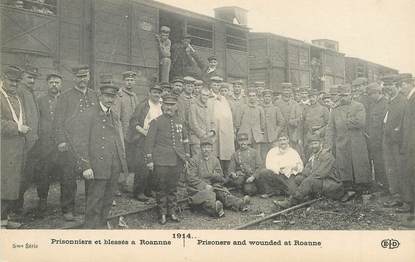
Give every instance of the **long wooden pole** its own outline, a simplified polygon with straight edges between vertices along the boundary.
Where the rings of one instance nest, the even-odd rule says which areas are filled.
[[[250,226],[258,224],[266,220],[268,220],[282,214],[301,208],[312,204],[322,199],[320,198],[312,200],[311,200],[291,207],[278,212],[272,214],[267,216],[260,219],[255,220],[245,224],[232,228],[232,230],[237,230],[246,228]]]

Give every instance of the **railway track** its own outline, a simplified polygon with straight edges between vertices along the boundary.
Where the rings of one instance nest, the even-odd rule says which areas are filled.
[[[157,205],[153,204],[143,208],[136,208],[132,210],[121,212],[110,216],[107,221],[110,228],[128,228],[128,225],[124,222],[127,220],[142,213],[149,212],[153,211]],[[234,226],[230,230],[239,230],[254,226],[283,214],[309,206],[321,200],[321,198],[317,198],[291,207],[271,214],[267,216],[263,217],[259,219],[251,220],[250,222]],[[82,229],[83,223],[79,222],[75,223],[63,227],[60,229]],[[179,206],[183,209],[187,208],[186,204],[188,199],[182,199],[178,201]]]

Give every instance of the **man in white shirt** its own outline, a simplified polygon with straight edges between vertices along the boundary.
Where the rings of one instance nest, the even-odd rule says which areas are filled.
[[[277,145],[268,152],[265,163],[266,168],[254,175],[248,178],[247,182],[253,182],[255,179],[258,189],[265,193],[260,197],[266,198],[272,195],[278,195],[282,193],[287,194],[294,191],[304,178],[301,173],[303,169],[303,163],[300,156],[296,150],[290,147],[288,136],[282,132],[278,138]]]

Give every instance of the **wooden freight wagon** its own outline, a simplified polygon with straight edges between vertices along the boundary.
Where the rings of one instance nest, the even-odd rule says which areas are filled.
[[[313,44],[310,48],[311,70],[311,79],[312,87],[318,90],[328,91],[330,87],[334,85],[343,84],[345,80],[345,62],[344,58],[345,54],[338,52],[338,46],[334,46],[334,49],[330,48],[319,46]],[[329,40],[330,43],[334,41]],[[319,41],[323,41],[320,38]]]
[[[359,77],[363,77],[367,78],[369,82],[373,82],[378,80],[383,76],[388,75],[399,74],[398,70],[374,63],[359,58],[351,57],[345,57],[346,75],[346,82],[350,83],[354,80]]]
[[[269,33],[249,33],[249,78],[251,83],[257,81],[264,81],[267,87],[277,91],[280,89],[280,82],[289,82],[298,87],[305,87],[310,86],[310,45],[298,40],[293,39]]]
[[[139,73],[139,82],[135,91],[142,97],[147,92],[148,80],[158,76],[159,66],[158,44],[155,37],[162,25],[170,26],[172,43],[179,41],[184,33],[191,34],[193,46],[205,60],[209,55],[217,55],[219,63],[219,71],[227,80],[240,79],[248,80],[248,43],[247,36],[249,30],[246,26],[246,11],[236,7],[219,8],[214,11],[220,19],[198,14],[154,1],[144,0],[46,0],[42,7],[50,9],[50,13],[40,13],[32,8],[36,3],[35,1],[23,0],[23,6],[16,6],[14,0],[1,0],[1,65],[15,64],[20,65],[29,64],[39,67],[43,80],[47,72],[54,69],[61,70],[65,77],[65,86],[71,86],[73,78],[69,68],[81,63],[91,65],[93,81],[98,82],[100,73],[112,73],[119,81],[120,73],[126,70],[132,70]],[[46,90],[44,81],[38,81],[36,91]],[[242,25],[232,23],[235,19],[242,21]]]

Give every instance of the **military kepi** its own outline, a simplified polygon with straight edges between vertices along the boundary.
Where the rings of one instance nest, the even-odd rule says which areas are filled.
[[[137,76],[137,74],[135,72],[131,71],[126,71],[122,73],[122,74],[123,79],[129,78],[133,78]]]
[[[89,71],[89,66],[87,65],[82,65],[72,68],[72,70],[73,74],[74,74],[79,77],[80,77],[88,75]]]
[[[169,104],[173,105],[177,103],[177,96],[168,94],[168,95],[163,96],[163,103],[165,104]]]
[[[101,94],[114,95],[114,96],[118,94],[119,88],[118,86],[110,84],[104,84],[99,87]]]

